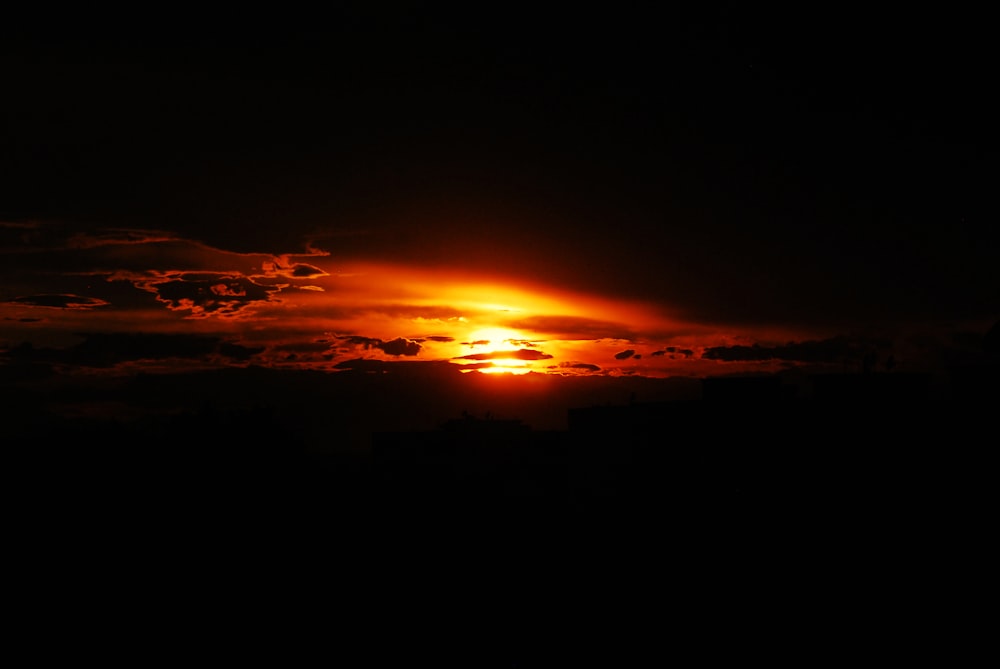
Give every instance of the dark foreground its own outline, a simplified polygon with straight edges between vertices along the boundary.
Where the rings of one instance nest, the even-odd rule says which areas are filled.
[[[863,649],[887,660],[914,654],[952,660],[970,649],[985,627],[970,606],[983,590],[995,467],[981,407],[798,407],[778,413],[694,402],[598,409],[577,414],[566,432],[538,432],[512,423],[467,417],[425,432],[375,434],[370,452],[312,452],[266,415],[200,415],[154,423],[54,425],[39,443],[8,446],[9,553],[15,557],[11,583],[27,589],[21,614],[74,647],[124,653],[133,643],[160,644],[166,629],[180,636],[161,653],[183,656],[190,640],[257,630],[234,643],[233,653],[270,654],[285,661],[298,649],[273,642],[275,630],[291,626],[313,641],[326,638],[345,666],[562,666],[640,666],[628,656],[662,660],[680,649],[697,649],[703,658],[856,658]]]

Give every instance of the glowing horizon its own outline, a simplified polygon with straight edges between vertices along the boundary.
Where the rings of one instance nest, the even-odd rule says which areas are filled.
[[[181,337],[216,337],[226,345],[200,359],[183,352],[166,360],[166,352],[121,361],[124,369],[260,364],[273,367],[338,371],[355,360],[447,362],[464,372],[500,374],[691,376],[742,371],[774,371],[787,364],[780,352],[771,359],[752,347],[777,347],[829,337],[829,333],[784,327],[739,327],[697,322],[668,307],[667,296],[655,303],[560,286],[539,277],[474,270],[466,266],[441,267],[340,258],[310,245],[307,253],[282,255],[235,253],[161,233],[142,235],[133,230],[103,232],[92,239],[73,234],[61,243],[53,236],[52,249],[71,259],[75,271],[33,275],[37,285],[8,286],[14,297],[0,303],[0,344],[9,348],[27,341],[39,346],[73,347],[93,334],[148,333]],[[10,258],[30,262],[36,249]],[[113,371],[113,352],[101,365]]]

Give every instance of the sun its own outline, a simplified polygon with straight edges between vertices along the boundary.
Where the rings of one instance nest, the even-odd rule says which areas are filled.
[[[493,353],[505,351],[515,351],[522,347],[527,339],[523,333],[513,329],[501,327],[488,327],[474,330],[468,334],[469,340],[465,343],[477,353]]]
[[[533,345],[525,333],[510,328],[500,327],[482,327],[470,331],[467,340],[463,342],[463,350],[467,352],[462,361],[463,371],[477,371],[489,374],[525,374],[532,371],[531,362],[517,357],[518,351]],[[504,356],[508,351],[510,356]]]

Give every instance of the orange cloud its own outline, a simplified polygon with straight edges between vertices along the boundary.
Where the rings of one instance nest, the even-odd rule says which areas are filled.
[[[775,349],[775,341],[794,341],[794,333],[758,333],[759,337],[738,337],[723,329],[686,321],[658,305],[569,290],[520,275],[344,259],[314,247],[299,255],[234,253],[160,232],[117,229],[60,240],[42,227],[4,228],[16,241],[29,234],[32,251],[41,245],[64,256],[68,270],[51,277],[51,285],[63,287],[61,291],[27,293],[1,304],[4,321],[75,331],[117,331],[196,332],[240,341],[253,348],[259,364],[329,369],[356,357],[387,361],[440,362],[470,370],[553,373],[674,375],[700,373],[710,369],[778,365],[782,356],[804,355],[791,349]],[[739,348],[762,343],[768,334],[773,357]],[[101,322],[88,325],[86,311],[101,307]],[[30,313],[31,309],[50,307],[44,325]],[[17,253],[10,258],[29,268],[27,256]]]

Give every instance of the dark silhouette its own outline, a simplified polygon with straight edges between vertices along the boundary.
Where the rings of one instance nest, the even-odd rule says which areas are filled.
[[[152,583],[195,601],[224,586],[231,602],[262,602],[264,581],[300,593],[321,592],[324,606],[354,588],[354,601],[409,601],[417,609],[450,593],[460,611],[518,611],[519,632],[499,645],[473,617],[461,631],[492,659],[523,658],[524,666],[559,666],[566,652],[540,655],[525,642],[528,627],[552,641],[551,613],[655,594],[690,619],[697,607],[725,601],[747,614],[775,598],[804,597],[863,609],[873,593],[891,599],[895,625],[925,624],[942,572],[951,580],[971,578],[966,566],[985,550],[977,545],[990,518],[994,449],[988,441],[993,406],[965,400],[997,380],[996,367],[964,365],[942,398],[926,376],[898,371],[817,375],[793,385],[781,376],[706,378],[701,398],[593,403],[568,408],[566,429],[539,430],[518,419],[462,410],[428,429],[375,430],[368,449],[350,449],[333,430],[319,449],[305,420],[282,406],[247,401],[234,406],[203,377],[198,389],[214,399],[182,412],[138,418],[61,418],[28,393],[4,406],[19,415],[9,425],[4,451],[16,510],[13,529],[21,555],[29,546],[32,567],[63,594],[85,582],[126,591],[139,587],[148,598]],[[158,396],[152,379],[143,379],[144,399],[164,401],[192,383],[189,377]],[[556,645],[587,655],[570,638]],[[621,657],[615,645],[606,657]]]

